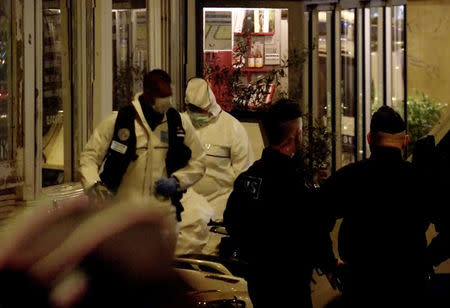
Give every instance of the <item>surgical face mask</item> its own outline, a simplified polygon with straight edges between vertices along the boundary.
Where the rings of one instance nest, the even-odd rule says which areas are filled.
[[[191,120],[193,125],[197,128],[201,127],[207,124],[210,120],[210,115],[206,113],[202,113],[190,112],[188,110],[188,114]]]
[[[162,114],[166,112],[172,105],[172,96],[169,96],[165,97],[158,97],[154,99],[154,103],[153,108],[155,111]]]

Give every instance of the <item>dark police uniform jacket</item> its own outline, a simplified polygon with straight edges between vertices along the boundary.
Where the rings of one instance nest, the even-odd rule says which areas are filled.
[[[437,265],[448,256],[448,219],[442,216],[441,202],[435,198],[436,194],[429,182],[408,162],[403,160],[401,150],[385,147],[373,147],[370,159],[351,164],[339,170],[322,185],[322,190],[333,221],[329,228],[331,229],[336,218],[343,218],[339,233],[338,245],[340,258],[347,262],[351,274],[347,290],[358,295],[373,296],[373,298],[391,297],[401,302],[415,297],[420,297],[425,288],[427,272],[431,269],[431,265]],[[441,231],[428,247],[425,233],[431,222]]]
[[[304,175],[297,161],[270,148],[266,148],[263,152],[261,159],[257,161],[245,172],[240,175],[236,180],[224,214],[224,222],[230,237],[237,242],[243,256],[248,261],[249,267],[248,287],[251,298],[256,307],[275,305],[274,308],[283,303],[302,303],[299,307],[307,307],[311,305],[309,284],[311,280],[312,269],[319,264],[326,266],[334,263],[332,252],[326,228],[321,228],[317,213],[319,204],[310,188],[305,182]]]

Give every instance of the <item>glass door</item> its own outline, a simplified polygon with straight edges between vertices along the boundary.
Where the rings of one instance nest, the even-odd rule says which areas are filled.
[[[66,5],[66,1],[56,0],[42,0],[39,14],[42,18],[41,27],[42,48],[39,70],[41,74],[41,105],[37,108],[42,110],[42,121],[38,130],[42,132],[41,138],[41,180],[42,187],[60,184],[71,180],[72,174],[71,139],[72,132],[71,113],[72,109],[71,84],[71,61],[70,46],[69,9]]]
[[[392,66],[391,70],[392,78],[391,76],[392,86],[391,92],[392,94],[392,107],[406,120],[405,89],[405,79],[406,75],[405,68],[405,6],[401,5],[392,7],[391,42],[391,60]]]
[[[290,71],[295,64],[293,58],[289,59],[289,8],[271,8],[203,7],[203,26],[202,49],[203,75],[210,84],[218,102],[224,110],[236,113],[254,112],[265,108],[273,101],[291,94],[289,89]]]
[[[148,39],[147,12],[146,1],[133,1],[113,0],[112,21],[113,47],[113,110],[118,110],[131,102],[135,94],[142,91],[142,80],[144,71],[148,68]]]
[[[319,11],[317,21],[317,32],[315,44],[317,47],[317,51],[314,55],[318,64],[313,64],[314,68],[316,65],[317,73],[313,68],[313,76],[318,75],[312,79],[317,81],[316,86],[313,92],[313,105],[311,109],[313,113],[312,129],[310,129],[310,138],[314,143],[314,130],[319,129],[323,129],[330,134],[334,132],[333,117],[334,107],[333,96],[333,56],[334,58],[333,48],[334,44],[333,39],[333,11]],[[332,166],[332,154],[335,151],[329,151],[327,156],[322,158],[317,157],[313,157],[313,160],[321,160],[321,169],[318,176],[322,178],[326,178],[331,174]],[[327,141],[329,148],[332,148],[332,140]]]
[[[340,11],[340,93],[341,113],[340,142],[341,152],[340,163],[340,167],[356,161],[356,118],[357,114],[356,93],[356,34],[356,18],[355,9],[350,9]]]
[[[11,72],[12,64],[12,45],[11,4],[11,0],[0,1],[0,161],[12,160],[12,76]]]
[[[384,63],[384,7],[372,7],[370,10],[370,115],[372,115],[377,109],[385,104],[385,97],[384,93],[385,85],[385,79],[384,74],[385,70]]]

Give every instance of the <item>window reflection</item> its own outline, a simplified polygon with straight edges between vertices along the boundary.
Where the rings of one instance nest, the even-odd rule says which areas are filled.
[[[331,12],[319,12],[318,15],[319,20],[318,29],[318,40],[319,64],[318,107],[318,116],[324,125],[331,129],[331,114],[332,110],[331,103],[331,72],[330,68],[332,55],[329,53],[331,33],[329,33],[331,29],[330,25],[331,21]]]
[[[405,119],[405,112],[404,83],[404,56],[405,52],[404,39],[404,6],[394,6],[392,12],[393,12],[392,17],[392,107]]]
[[[132,1],[114,0],[112,13],[113,23],[113,96],[113,110],[117,110],[130,103],[134,95],[142,90],[142,83],[143,73],[146,69],[148,65],[147,36],[147,18],[146,1]]]
[[[2,0],[0,3],[0,161],[11,159],[12,132],[11,127],[12,103],[11,96],[11,25],[11,0]]]
[[[288,54],[288,9],[230,8],[204,8],[203,15],[204,36],[203,41],[204,71],[205,78],[211,85],[218,102],[224,110],[253,111],[264,107],[272,101],[276,100],[280,97],[288,95],[288,70],[287,66]]]
[[[370,40],[371,38],[370,47],[370,68],[371,76],[370,85],[371,91],[370,95],[371,101],[371,115],[380,107],[384,104],[384,91],[383,68],[383,20],[384,12],[382,7],[370,9]]]
[[[42,140],[42,187],[63,183],[64,179],[64,129],[63,125],[64,121],[63,106],[63,66],[70,62],[66,54],[63,65],[62,59],[63,51],[64,37],[68,35],[62,31],[62,19],[60,1],[50,1],[44,0],[42,4],[43,57],[42,62],[43,67],[42,72],[43,107]]]
[[[355,148],[356,144],[355,133],[355,119],[356,115],[355,94],[356,87],[355,80],[355,71],[356,67],[355,56],[355,10],[343,10],[341,13],[341,83],[341,137],[342,155],[341,166],[344,166],[355,161]]]
[[[332,78],[331,62],[333,56],[331,52],[331,32],[332,12],[320,11],[322,12],[318,12],[318,36],[317,40],[318,52],[318,89],[317,93],[318,99],[317,114],[317,118],[330,134],[332,130],[332,98],[331,94]],[[326,169],[320,171],[319,177],[323,179],[327,177],[331,174],[331,150],[329,156],[328,154]],[[331,148],[331,141],[328,146]]]

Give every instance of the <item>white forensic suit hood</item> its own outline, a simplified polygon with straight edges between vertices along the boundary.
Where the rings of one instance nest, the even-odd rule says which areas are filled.
[[[215,96],[213,92],[205,80],[200,78],[192,78],[187,84],[185,100],[186,103],[194,105],[204,110],[209,112],[213,117],[217,117],[222,110],[220,106],[217,104]]]

